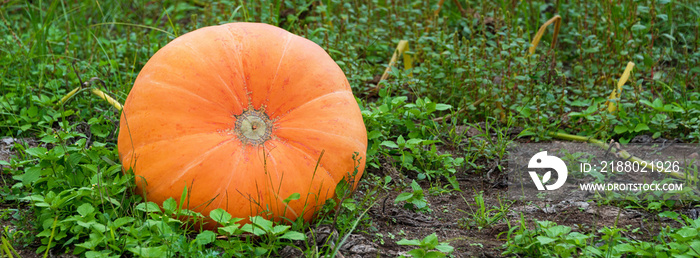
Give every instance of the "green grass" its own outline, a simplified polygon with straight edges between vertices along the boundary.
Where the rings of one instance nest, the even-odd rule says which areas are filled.
[[[413,180],[436,186],[437,195],[461,191],[468,195],[479,191],[460,189],[457,177],[483,177],[505,157],[511,128],[526,129],[518,136],[535,141],[551,139],[550,132],[560,132],[626,143],[639,134],[696,143],[700,142],[700,5],[693,0],[591,1],[445,1],[438,14],[438,1],[329,0],[315,1],[215,1],[6,1],[0,6],[0,136],[21,139],[11,147],[16,157],[2,162],[2,213],[13,226],[4,228],[2,236],[17,248],[56,254],[65,252],[92,257],[132,255],[157,256],[277,255],[285,246],[294,246],[310,257],[336,252],[330,243],[316,249],[307,236],[321,224],[333,224],[339,233],[336,244],[352,231],[371,231],[372,223],[365,212],[388,193],[404,192],[395,202],[430,214],[431,206],[423,206],[426,196]],[[120,113],[108,103],[83,90],[64,103],[59,103],[64,94],[96,77],[105,82],[84,85],[97,88],[123,102],[141,68],[156,51],[178,36],[201,27],[239,21],[270,23],[312,40],[324,48],[345,72],[361,107],[368,133],[368,171],[359,187],[365,195],[353,196],[341,189],[341,206],[330,204],[312,224],[296,221],[287,226],[260,222],[258,228],[237,228],[233,217],[222,232],[200,232],[177,217],[193,213],[177,203],[152,204],[132,193],[133,175],[122,175],[116,148]],[[507,251],[514,254],[557,253],[560,248],[586,251],[604,236],[621,237],[619,233],[601,232],[586,235],[567,233],[548,235],[556,226],[539,223],[535,228],[509,224]],[[686,232],[697,227],[697,221],[684,220],[682,228],[668,228],[648,242],[622,238],[619,245],[604,245],[597,251],[614,255],[641,255],[652,250],[676,254],[665,241],[695,247],[700,237]],[[400,40],[408,40],[413,69],[405,70],[401,56],[376,94],[371,93]],[[527,51],[538,27],[557,13],[563,18],[556,46],[550,46],[553,28],[548,28],[533,56]],[[605,103],[629,61],[636,63],[628,82],[622,88],[617,112],[607,112]],[[479,229],[493,223],[478,194],[476,210],[470,213]],[[413,240],[427,252],[440,245]],[[388,162],[401,176],[382,174]],[[550,248],[541,241],[558,243]],[[479,133],[471,136],[465,128]]]

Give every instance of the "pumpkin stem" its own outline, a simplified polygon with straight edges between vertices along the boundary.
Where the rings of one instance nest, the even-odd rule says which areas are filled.
[[[265,113],[264,111],[251,108],[251,109],[246,110],[240,115],[236,116],[236,121],[233,130],[243,144],[258,145],[262,144],[271,138],[271,133],[273,125],[271,120]]]

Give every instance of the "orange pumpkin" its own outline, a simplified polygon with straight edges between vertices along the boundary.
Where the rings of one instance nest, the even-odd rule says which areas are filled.
[[[329,198],[333,197],[336,184],[356,167],[352,157],[356,151],[362,158],[356,180],[362,176],[367,145],[367,135],[360,111],[344,73],[323,49],[313,42],[271,25],[251,23],[232,23],[202,28],[177,38],[158,51],[143,68],[126,100],[121,118],[118,142],[119,155],[125,170],[132,169],[137,179],[137,190],[150,201],[161,203],[171,197],[178,199],[186,186],[190,192],[187,201],[189,208],[207,214],[217,208],[223,208],[235,217],[244,218],[261,214],[278,218],[285,217],[293,220],[301,216],[308,221],[316,210]],[[302,197],[286,204],[282,200],[298,192]]]

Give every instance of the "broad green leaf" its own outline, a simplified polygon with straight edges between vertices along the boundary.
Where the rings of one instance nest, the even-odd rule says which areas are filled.
[[[633,31],[639,31],[646,30],[647,27],[643,25],[639,24],[636,24],[631,27],[632,32]]]
[[[218,230],[220,234],[226,233],[230,235],[236,234],[240,230],[238,224],[234,224],[232,225],[231,225],[223,227],[219,227]]]
[[[420,246],[420,244],[421,244],[419,240],[411,239],[413,240],[408,240],[404,238],[396,243],[399,245],[407,245]]]
[[[174,198],[170,197],[165,201],[163,203],[163,208],[165,213],[168,214],[172,214],[177,208],[177,203]]]
[[[206,230],[200,233],[196,236],[196,240],[199,245],[206,245],[213,242],[215,240],[216,236],[217,235],[213,232],[208,230]]]
[[[137,247],[129,248],[128,250],[136,255],[140,257],[145,257],[149,258],[151,257],[155,258],[162,257],[166,257],[167,250],[167,246],[163,245],[162,246],[148,247]]]
[[[283,233],[288,230],[291,226],[283,225],[277,225],[272,228],[271,233],[274,235],[278,235]]]
[[[42,158],[45,157],[48,152],[48,151],[46,148],[42,147],[33,147],[35,148],[30,148],[25,151],[25,152],[31,156]]]
[[[423,258],[440,258],[445,257],[447,256],[443,253],[436,251],[430,251],[424,254]]]
[[[252,224],[244,224],[240,229],[245,232],[255,234],[253,235],[260,236],[265,235],[266,233],[265,231],[257,227]]]
[[[120,228],[129,223],[133,222],[135,219],[132,217],[121,217],[114,220],[113,225],[114,228]]]
[[[639,102],[653,108],[654,107],[652,103],[645,99],[640,99]]]
[[[91,228],[94,223],[95,223],[94,220],[90,220],[92,221],[85,222],[81,221],[77,221],[76,224],[84,228],[89,228],[87,229]]]
[[[698,231],[695,229],[685,227],[681,229],[677,231],[676,230],[676,234],[682,238],[681,240],[685,240],[683,241],[689,240],[694,238],[698,235]]]
[[[93,228],[99,232],[105,232],[107,231],[107,227],[104,225],[98,222],[94,222],[93,224],[92,222],[92,228]]]
[[[396,142],[400,148],[401,147],[406,144],[404,143],[406,142],[403,136],[402,135],[398,135],[400,136],[398,137]]]
[[[614,128],[614,132],[617,134],[621,134],[627,132],[628,130],[627,126],[623,125],[616,125]]]
[[[664,218],[676,219],[679,217],[678,213],[671,211],[663,211],[658,214],[658,216]],[[656,204],[654,207],[660,206],[660,203],[656,202],[652,204]],[[652,208],[651,202],[648,206],[650,208]]]
[[[117,255],[110,255],[112,254],[111,250],[103,250],[101,251],[89,251],[85,252],[85,257],[88,258],[113,258],[120,257]]]
[[[90,203],[84,203],[77,208],[77,212],[83,217],[86,217],[94,212],[95,209],[94,208]]]
[[[421,139],[419,139],[413,138],[406,141],[406,144],[409,148],[413,146],[421,144],[425,140]]]
[[[402,201],[405,201],[413,197],[413,193],[402,193],[398,195],[395,200],[395,203],[398,203]]]
[[[521,107],[517,107],[516,110],[517,111],[526,118],[531,116],[532,114],[532,112],[530,108],[529,107],[519,106]],[[572,112],[568,115],[571,117],[573,117],[574,113],[576,113],[580,115],[581,114],[576,112]]]
[[[638,124],[637,124],[634,130],[636,132],[646,131],[650,129],[646,124],[640,123]]]
[[[426,109],[427,113],[431,113],[435,111],[436,109],[437,103],[434,103],[430,102],[432,103],[427,103],[426,105]]]
[[[291,240],[304,240],[306,239],[305,235],[299,232],[293,231],[288,231],[281,236],[279,238]]]
[[[47,135],[43,137],[42,137],[40,141],[46,143],[55,143],[59,141],[59,140],[56,135]]]
[[[213,220],[224,225],[226,225],[232,217],[229,213],[224,210],[220,208],[211,211],[209,215],[212,219]]]
[[[617,244],[612,248],[615,250],[622,253],[631,253],[635,251],[636,249],[635,247],[628,243],[619,243],[621,244]]]
[[[299,200],[300,198],[300,194],[298,193],[294,193],[290,195],[290,196],[283,200],[284,203],[288,203],[293,200]]]
[[[571,232],[570,234],[566,235],[566,239],[569,240],[573,240],[575,244],[584,244],[586,240],[590,238],[588,235],[577,232]]]
[[[427,206],[427,202],[421,197],[420,199],[413,200],[411,203],[416,206],[417,209],[421,209]]]
[[[571,231],[571,227],[566,226],[562,225],[558,225],[545,230],[547,231],[548,235],[554,237],[564,235],[570,232]]]
[[[91,233],[89,238],[84,242],[79,244],[76,244],[76,246],[85,248],[86,249],[90,250],[94,249],[104,240],[104,236],[101,236],[94,233]]]
[[[336,196],[340,197],[344,196],[347,192],[348,188],[348,184],[344,177],[343,177],[336,186],[335,191]]]
[[[686,111],[680,106],[676,103],[672,103],[674,104],[670,104],[664,105],[664,111],[667,112],[675,112],[682,113]]]
[[[398,97],[394,97],[391,102],[393,103],[391,104],[397,105],[402,103],[406,103],[404,102],[407,101],[408,97],[404,96],[396,96]]]
[[[148,203],[142,203],[138,204],[135,208],[138,210],[145,212],[159,212],[161,211],[159,207],[156,203],[150,202],[146,202]]]
[[[653,253],[649,252],[645,250],[636,249],[636,253],[635,251],[634,254],[640,257],[662,257],[664,256],[659,256]]]
[[[426,249],[433,249],[437,246],[439,242],[436,233],[432,233],[424,238],[421,242],[421,247],[425,248]]]
[[[421,257],[425,257],[426,252],[425,251],[425,250],[418,248],[420,249],[415,249],[408,252],[406,253],[410,255],[416,258]]]
[[[680,243],[676,242],[669,242],[668,244],[668,248],[676,253],[686,253],[688,250],[689,252],[689,246],[684,242]],[[686,257],[690,258],[693,256],[688,256]],[[676,256],[679,257],[681,256]]]
[[[272,221],[271,221],[259,216],[257,216],[252,218],[251,217],[251,222],[254,224],[267,232],[270,232],[272,229],[273,225]]]
[[[390,110],[390,108],[385,104],[378,107],[378,108],[381,113],[388,113]]]
[[[452,253],[454,251],[454,247],[451,246],[447,243],[440,243],[439,245],[434,248],[444,253]]]
[[[398,148],[399,146],[395,143],[391,141],[382,141],[384,142],[380,143],[380,146],[385,146],[391,148]]]
[[[556,239],[544,236],[537,236],[537,239],[540,244],[545,245],[546,245],[555,241],[556,241]]]
[[[447,104],[437,104],[435,108],[436,110],[441,111],[442,111],[452,108],[452,106]]]
[[[27,111],[27,115],[30,117],[36,117],[38,114],[38,110],[37,106],[31,106]]]
[[[694,240],[696,241],[692,241],[689,245],[691,247],[689,251],[688,252],[689,255],[697,257],[700,256],[700,240]]]
[[[21,176],[21,180],[24,185],[29,186],[31,185],[39,179],[41,175],[41,168],[39,167],[31,167],[26,169],[24,174]]]
[[[256,257],[261,257],[267,253],[268,253],[268,249],[263,247],[255,247],[254,253]]]
[[[414,180],[412,180],[411,187],[413,191],[417,191],[422,190],[422,189],[418,183]]]
[[[589,245],[588,244],[584,250],[588,253],[590,253],[595,255],[602,256],[602,254],[603,254],[601,250],[593,246]]]
[[[372,130],[374,131],[369,132],[367,136],[369,140],[373,139],[378,138],[382,135],[380,131],[376,130]]]
[[[345,199],[344,201],[343,199],[342,206],[345,208],[351,211],[354,211],[356,208],[356,206],[354,202],[354,199]]]

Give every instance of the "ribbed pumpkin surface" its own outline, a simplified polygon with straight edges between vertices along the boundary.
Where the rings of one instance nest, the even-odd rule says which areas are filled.
[[[362,175],[367,144],[367,135],[360,111],[344,73],[322,48],[310,41],[273,26],[253,23],[233,23],[202,28],[177,38],[158,51],[141,70],[125,103],[121,118],[118,142],[119,155],[125,170],[132,169],[137,178],[137,190],[153,202],[160,203],[171,197],[178,199],[187,185],[189,191],[189,207],[206,215],[213,209],[223,208],[235,217],[247,218],[268,210],[273,216],[294,219],[302,215],[308,221],[314,211],[333,195],[335,186],[346,174],[354,170],[353,153],[358,152],[362,158],[357,179]],[[286,205],[282,201],[294,193],[301,193],[301,198]],[[322,151],[326,152],[315,168]]]

